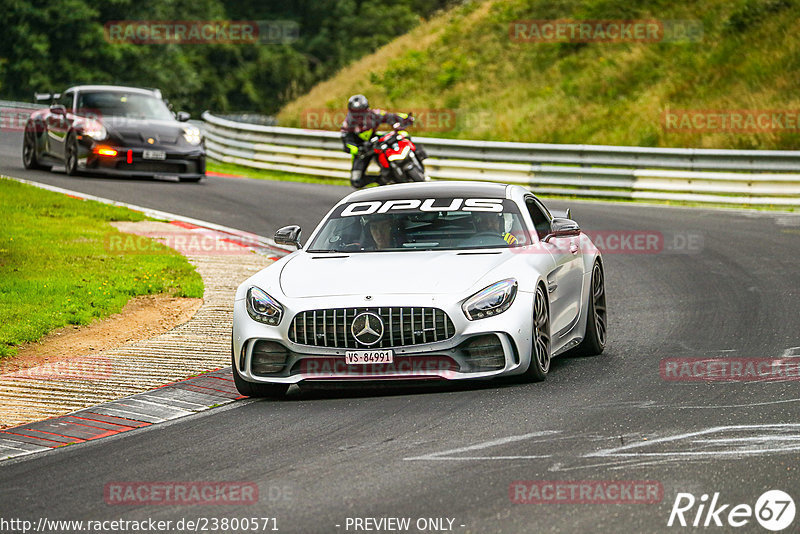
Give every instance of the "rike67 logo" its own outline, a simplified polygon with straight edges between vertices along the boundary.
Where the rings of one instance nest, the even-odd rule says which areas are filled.
[[[794,521],[796,510],[792,497],[782,490],[770,490],[763,493],[756,501],[754,506],[743,504],[732,505],[721,501],[719,492],[715,492],[709,501],[709,494],[703,494],[698,500],[692,493],[678,493],[672,507],[667,526],[698,527],[706,528],[711,526],[733,528],[742,527],[751,523],[753,519],[765,529],[776,532],[786,529]]]

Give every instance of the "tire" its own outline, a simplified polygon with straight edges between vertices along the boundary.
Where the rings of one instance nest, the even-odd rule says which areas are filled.
[[[65,166],[66,174],[70,176],[74,176],[78,175],[78,144],[74,132],[70,132],[67,137],[65,148]]]
[[[40,164],[36,152],[36,133],[34,125],[30,122],[27,122],[24,132],[22,158],[25,169],[32,170],[50,170],[51,166]]]
[[[203,177],[194,177],[190,178],[180,178],[180,182],[184,182],[195,183],[199,182],[202,178]]]
[[[422,163],[412,157],[410,158],[413,165],[406,173],[409,182],[422,182],[426,181],[426,177]]]
[[[607,324],[606,303],[604,281],[604,271],[601,263],[596,261],[592,270],[592,276],[588,298],[586,333],[583,341],[571,352],[576,356],[590,356],[602,354],[606,344]]]
[[[550,320],[547,295],[543,287],[539,285],[536,290],[534,306],[533,331],[533,345],[530,364],[523,376],[526,380],[534,382],[544,381],[550,369],[551,355]]]
[[[244,380],[239,374],[233,354],[232,355],[232,372],[236,388],[239,393],[244,396],[258,398],[273,398],[277,399],[283,397],[289,388],[289,384],[274,384],[254,383]]]

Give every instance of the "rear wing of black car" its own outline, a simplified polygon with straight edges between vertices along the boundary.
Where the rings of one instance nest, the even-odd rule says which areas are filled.
[[[34,95],[34,99],[36,103],[45,104],[49,105],[61,97],[61,93],[46,92],[48,93],[40,93],[36,92]]]

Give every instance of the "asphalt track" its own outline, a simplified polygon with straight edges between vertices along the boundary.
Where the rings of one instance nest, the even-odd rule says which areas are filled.
[[[161,425],[0,464],[0,518],[89,520],[274,517],[280,532],[356,532],[347,518],[395,517],[453,519],[452,532],[662,532],[693,529],[666,526],[677,493],[719,494],[719,503],[731,505],[719,516],[724,523],[732,506],[742,503],[752,506],[765,490],[782,489],[800,505],[800,389],[797,381],[668,382],[660,376],[660,362],[667,358],[771,358],[800,356],[800,216],[575,202],[572,215],[586,230],[658,232],[665,236],[665,249],[657,253],[605,254],[611,339],[600,357],[558,359],[545,383],[462,385],[382,391],[292,393],[285,401],[247,400]],[[212,177],[199,184],[75,177],[54,173],[23,171],[20,160],[20,133],[0,134],[0,173],[202,219],[268,236],[282,224],[297,223],[310,230],[332,203],[349,191],[343,187]],[[104,500],[104,486],[121,481],[238,481],[258,484],[260,500],[251,506],[111,505]],[[658,481],[664,497],[656,504],[513,504],[508,489],[515,480],[579,481],[583,480]],[[708,532],[767,532],[751,517],[743,528],[709,526]],[[686,236],[695,236],[691,251],[681,245]],[[698,509],[696,504],[684,517],[691,523]],[[798,532],[800,515],[785,532]],[[554,200],[546,204],[561,209],[567,204]]]

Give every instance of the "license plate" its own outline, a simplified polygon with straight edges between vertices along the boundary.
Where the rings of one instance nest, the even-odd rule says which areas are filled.
[[[349,365],[378,364],[393,363],[393,350],[360,350],[358,351],[347,351],[345,355],[346,357],[346,363]]]
[[[166,153],[163,151],[147,150],[143,150],[143,159],[156,160],[166,160]]]

